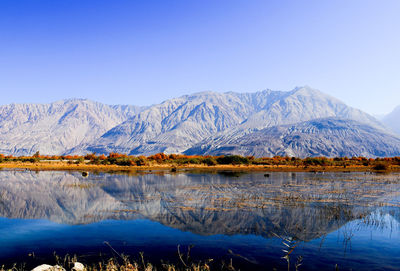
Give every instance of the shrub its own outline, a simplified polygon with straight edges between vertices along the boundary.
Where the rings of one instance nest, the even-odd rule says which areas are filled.
[[[328,164],[328,162],[326,158],[322,157],[317,157],[313,158],[309,157],[304,160],[304,164],[307,165],[311,165],[324,166]]]
[[[189,158],[188,161],[189,164],[200,164],[203,162],[198,158]]]
[[[239,164],[249,164],[250,162],[248,158],[247,157],[243,157],[238,155],[231,155],[227,156],[222,156],[217,158],[216,161],[220,164],[234,164],[232,165]]]
[[[137,158],[136,163],[137,166],[145,166],[146,164],[146,158],[143,156],[141,156]]]
[[[108,157],[109,158],[124,158],[128,156],[125,154],[123,154],[111,152]]]
[[[211,157],[208,157],[204,159],[203,162],[203,163],[208,165],[209,166],[213,166],[217,164],[217,160],[215,158]]]
[[[76,159],[75,164],[80,164],[84,162],[84,157],[78,157],[80,158]]]
[[[89,160],[94,160],[96,157],[96,153],[94,152],[95,153],[87,154],[84,156],[84,159]]]
[[[136,165],[136,162],[135,162],[130,159],[125,157],[126,158],[122,158],[116,159],[115,164],[122,166],[127,166]]]
[[[155,160],[159,163],[160,163],[166,160],[167,158],[168,160],[168,156],[166,154],[162,153],[158,153],[154,155],[148,157],[149,160]]]
[[[99,157],[95,157],[91,159],[90,158],[91,162],[90,163],[98,165],[101,164],[102,160],[101,161]]]

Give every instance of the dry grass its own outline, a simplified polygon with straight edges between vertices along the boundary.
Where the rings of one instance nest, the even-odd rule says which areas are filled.
[[[343,172],[343,167],[337,166],[317,166],[301,167],[286,165],[216,165],[212,166],[192,164],[177,165],[175,164],[155,164],[148,166],[131,166],[109,165],[99,165],[83,163],[77,164],[69,163],[65,161],[43,161],[35,163],[17,161],[19,162],[5,162],[1,163],[1,168],[29,169],[32,170],[71,170],[94,171],[125,171],[130,172],[141,171],[139,172],[154,170],[166,170],[171,171],[171,169],[181,170],[196,169],[204,171],[229,170],[232,171],[241,171],[245,172],[252,171],[291,172]],[[351,172],[371,172],[371,167],[367,166],[349,166],[344,170]],[[389,171],[396,172],[400,172],[400,166],[391,166]]]

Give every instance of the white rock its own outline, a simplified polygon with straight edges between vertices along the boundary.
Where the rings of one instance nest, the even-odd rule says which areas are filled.
[[[41,264],[43,265],[38,266],[31,270],[34,271],[64,271],[66,270],[62,267],[58,265],[53,266],[45,264]]]
[[[51,265],[43,264],[39,266],[38,266],[31,270],[34,271],[50,271],[52,267]]]
[[[75,262],[74,264],[74,268],[73,266],[72,270],[77,271],[82,271],[86,270],[84,265],[83,264],[79,262]]]

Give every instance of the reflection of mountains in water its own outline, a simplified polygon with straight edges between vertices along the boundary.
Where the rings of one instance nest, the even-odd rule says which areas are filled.
[[[395,175],[373,175],[337,173],[333,174],[289,173],[273,173],[268,178],[259,173],[249,174],[234,177],[220,174],[173,174],[157,175],[149,174],[133,176],[104,174],[92,175],[86,179],[81,176],[79,172],[56,172],[2,171],[0,175],[0,215],[8,218],[47,219],[60,223],[77,224],[85,224],[107,219],[128,219],[147,218],[178,229],[204,235],[213,234],[253,234],[269,236],[273,233],[293,236],[303,240],[310,240],[337,229],[349,221],[365,216],[392,197],[399,191],[400,184]],[[392,212],[398,208],[390,208]]]

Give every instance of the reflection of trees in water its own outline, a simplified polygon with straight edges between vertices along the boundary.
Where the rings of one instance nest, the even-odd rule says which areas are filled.
[[[225,177],[240,177],[246,174],[248,174],[248,172],[238,171],[218,171],[218,174]]]

